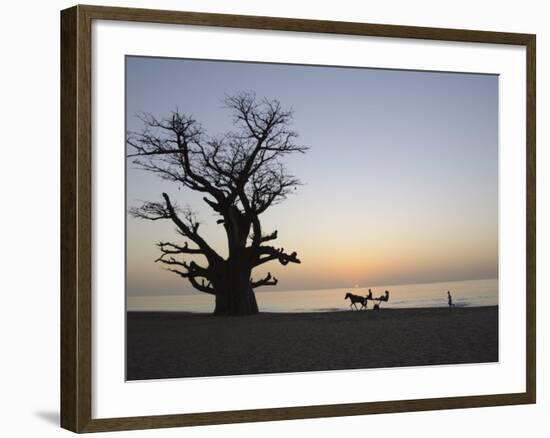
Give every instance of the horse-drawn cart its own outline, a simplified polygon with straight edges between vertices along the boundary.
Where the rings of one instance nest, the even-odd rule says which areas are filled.
[[[351,310],[368,310],[368,301],[373,301],[373,310],[379,310],[382,302],[389,302],[389,292],[387,289],[384,294],[378,297],[373,297],[372,291],[369,288],[369,293],[365,296],[353,294],[349,292],[345,294],[345,300],[350,299],[350,306]],[[360,309],[356,304],[361,304]]]

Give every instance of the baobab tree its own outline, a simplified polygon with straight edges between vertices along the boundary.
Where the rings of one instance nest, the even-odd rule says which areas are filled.
[[[146,202],[129,211],[134,217],[149,220],[168,220],[175,224],[177,233],[184,238],[183,242],[157,242],[160,255],[157,261],[167,266],[168,270],[188,280],[195,290],[215,296],[215,315],[245,315],[259,312],[253,289],[277,284],[278,280],[269,273],[264,278],[252,279],[254,268],[272,261],[285,265],[300,262],[296,252],[288,252],[269,243],[277,239],[277,230],[264,234],[260,218],[271,206],[283,201],[301,182],[284,168],[283,157],[293,153],[305,153],[308,148],[296,142],[297,134],[291,127],[293,115],[291,110],[284,109],[278,101],[255,97],[254,92],[225,97],[224,104],[233,117],[233,129],[220,136],[208,136],[200,123],[190,116],[175,110],[166,118],[158,119],[149,114],[140,116],[143,126],[142,132],[128,132],[127,142],[132,152],[128,155],[139,168],[152,173],[183,188],[204,194],[203,200],[216,215],[218,224],[223,226],[227,237],[227,258],[222,257],[199,233],[200,223],[191,208],[180,208],[167,193],[162,193],[162,200]],[[191,256],[194,260],[185,260]]]

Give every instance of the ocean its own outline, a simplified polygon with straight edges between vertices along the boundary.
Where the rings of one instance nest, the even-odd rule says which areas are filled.
[[[492,279],[457,281],[451,281],[434,283],[376,286],[371,287],[374,297],[381,296],[385,290],[390,290],[390,297],[388,302],[382,302],[381,308],[412,308],[447,307],[447,291],[451,292],[454,304],[458,307],[473,307],[498,305],[498,279]],[[350,292],[357,295],[367,295],[369,287],[343,288],[332,289],[260,292],[255,292],[260,311],[267,312],[315,312],[348,310],[350,302],[344,299],[345,293]],[[186,295],[132,296],[127,297],[127,311],[179,311],[209,313],[214,310],[214,296],[198,292]],[[370,300],[368,308],[372,308],[373,304]]]

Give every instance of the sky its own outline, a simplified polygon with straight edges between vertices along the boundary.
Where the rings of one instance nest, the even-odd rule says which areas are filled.
[[[251,90],[258,96],[279,100],[283,107],[294,110],[293,129],[299,133],[299,142],[310,147],[307,153],[288,156],[284,165],[304,183],[291,196],[262,215],[262,224],[265,234],[278,229],[279,239],[273,243],[287,252],[297,251],[302,263],[283,266],[273,261],[253,273],[257,279],[269,271],[279,279],[279,285],[264,290],[297,290],[494,278],[498,276],[498,75],[357,68],[135,57],[126,57],[126,117],[128,131],[139,131],[142,126],[137,115],[145,111],[161,118],[175,109],[194,116],[211,135],[231,130],[231,115],[223,106],[223,96]],[[185,294],[194,292],[189,283],[153,261],[160,255],[154,243],[162,239],[183,243],[170,221],[145,221],[127,216],[127,293],[132,296]],[[226,253],[225,235],[212,212],[199,195],[136,168],[128,158],[127,163],[127,207],[137,206],[142,201],[159,201],[164,190],[180,205],[188,205],[196,211],[202,223],[200,231],[210,244],[222,254]]]

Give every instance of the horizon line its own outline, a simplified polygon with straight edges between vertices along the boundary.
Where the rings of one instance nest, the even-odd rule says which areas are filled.
[[[388,287],[410,285],[425,285],[448,282],[456,282],[475,281],[500,279],[497,275],[496,277],[469,278],[470,279],[455,280],[447,279],[449,280],[428,281],[412,283],[408,282],[388,284],[381,284],[361,286],[357,287],[353,286],[342,286],[330,287],[314,288],[294,289],[254,291],[254,293],[271,293],[286,292],[319,291],[339,289],[339,288],[346,289],[361,289],[379,287],[383,286]],[[190,292],[182,293],[158,295],[135,295],[129,294],[126,290],[126,296],[134,298],[145,297],[157,297],[180,296],[184,295],[189,296],[198,294],[205,295],[201,292],[196,290],[191,290]]]

